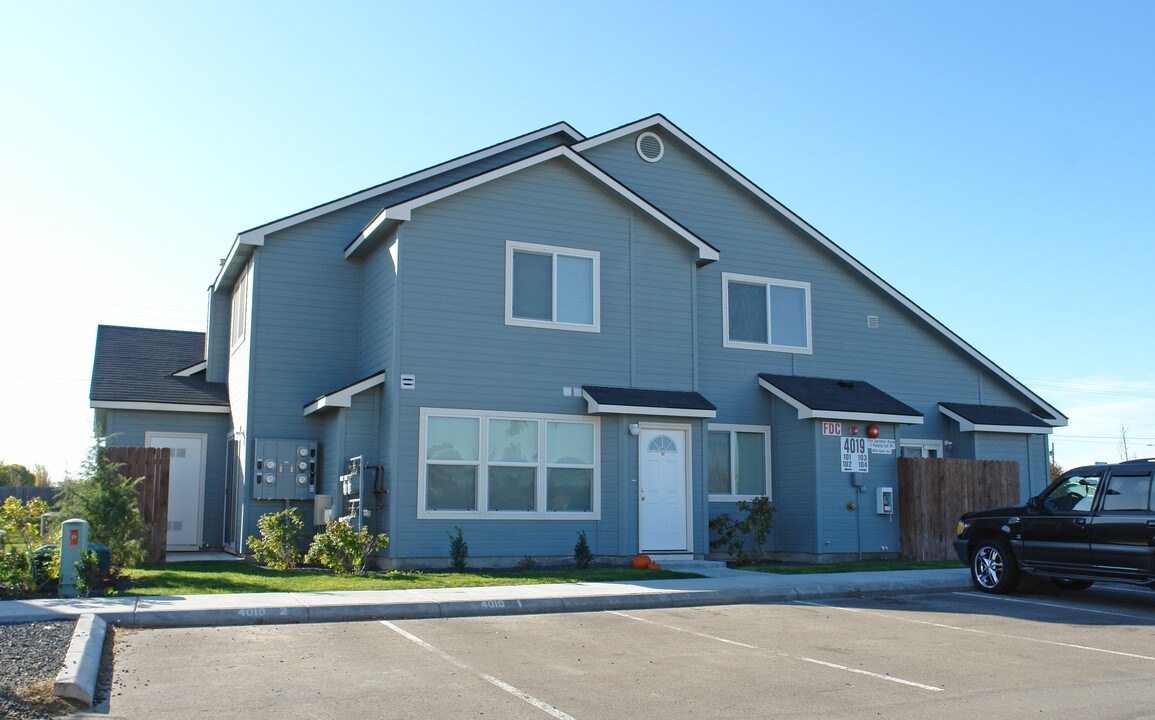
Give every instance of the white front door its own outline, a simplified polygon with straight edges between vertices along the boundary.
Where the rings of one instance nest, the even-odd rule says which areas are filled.
[[[683,552],[689,550],[688,477],[688,449],[689,427],[642,428],[639,435],[639,543],[641,552],[656,552],[660,551]]]
[[[181,434],[159,434],[147,433],[146,443],[149,447],[170,448],[170,469],[169,476],[167,550],[198,550],[201,545],[201,526],[205,473],[205,449],[207,437],[203,435]]]

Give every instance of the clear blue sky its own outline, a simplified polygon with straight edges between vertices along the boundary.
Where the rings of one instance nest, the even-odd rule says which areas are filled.
[[[1052,439],[1061,464],[1117,459],[1121,423],[1138,454],[1155,456],[1155,333],[1151,329],[1155,259],[1155,4],[1143,2],[748,2],[201,2],[0,3],[0,242],[3,247],[0,460],[48,466],[55,480],[78,467],[92,441],[88,386],[97,323],[203,330],[206,289],[236,232],[563,119],[589,136],[656,112],[663,113],[1072,418]]]

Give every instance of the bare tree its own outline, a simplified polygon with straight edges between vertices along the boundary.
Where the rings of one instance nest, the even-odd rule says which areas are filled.
[[[46,467],[40,464],[35,464],[33,471],[35,486],[42,488],[51,487],[51,480],[49,472]]]
[[[1135,459],[1137,455],[1136,451],[1129,450],[1127,436],[1128,428],[1123,421],[1120,421],[1120,437],[1118,447],[1121,461],[1125,461]]]

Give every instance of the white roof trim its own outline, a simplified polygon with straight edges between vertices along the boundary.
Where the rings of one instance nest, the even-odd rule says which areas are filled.
[[[409,219],[413,210],[489,182],[554,159],[565,159],[605,185],[670,231],[697,249],[699,260],[709,262],[718,260],[719,254],[717,250],[586,159],[565,146],[559,146],[524,159],[399,204],[383,209],[366,227],[348,247],[345,252],[345,258],[352,256],[364,242],[368,240],[386,220],[404,221]]]
[[[828,238],[661,115],[658,114],[574,144],[573,149],[579,153],[636,132],[658,126],[701,155],[725,175],[786,218],[801,230],[874,283],[887,294],[949,339],[974,359],[1057,418],[1044,421],[1055,426],[1067,426],[1066,416],[1033,392],[956,334]]]
[[[202,360],[202,361],[171,374],[175,377],[190,377],[207,369],[207,360]]]
[[[351,407],[352,398],[364,391],[384,384],[385,380],[385,372],[382,372],[329,394],[322,396],[304,408],[303,415],[307,416],[323,409],[332,408]]]
[[[957,422],[961,432],[980,432],[1026,434],[1049,434],[1053,433],[1053,428],[1025,425],[985,425],[972,422],[940,405],[939,410],[949,418]]]
[[[95,400],[90,402],[90,408],[101,409],[132,410],[172,412],[205,413],[210,414],[230,414],[230,407],[226,405],[206,405],[167,403],[107,401]]]
[[[866,413],[832,410],[818,410],[812,409],[780,389],[763,379],[758,378],[759,385],[797,410],[799,420],[814,419],[820,419],[921,425],[925,422],[923,416],[897,415],[878,413]]]
[[[667,417],[716,418],[716,410],[680,408],[670,408],[647,406],[636,406],[600,404],[590,396],[588,392],[583,390],[583,397],[588,402],[588,414],[645,415]]]

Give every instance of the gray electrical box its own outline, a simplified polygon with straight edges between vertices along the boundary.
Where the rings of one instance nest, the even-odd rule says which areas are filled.
[[[318,444],[311,441],[275,439],[257,439],[255,443],[253,464],[253,498],[261,500],[310,500],[314,498],[317,486]]]

